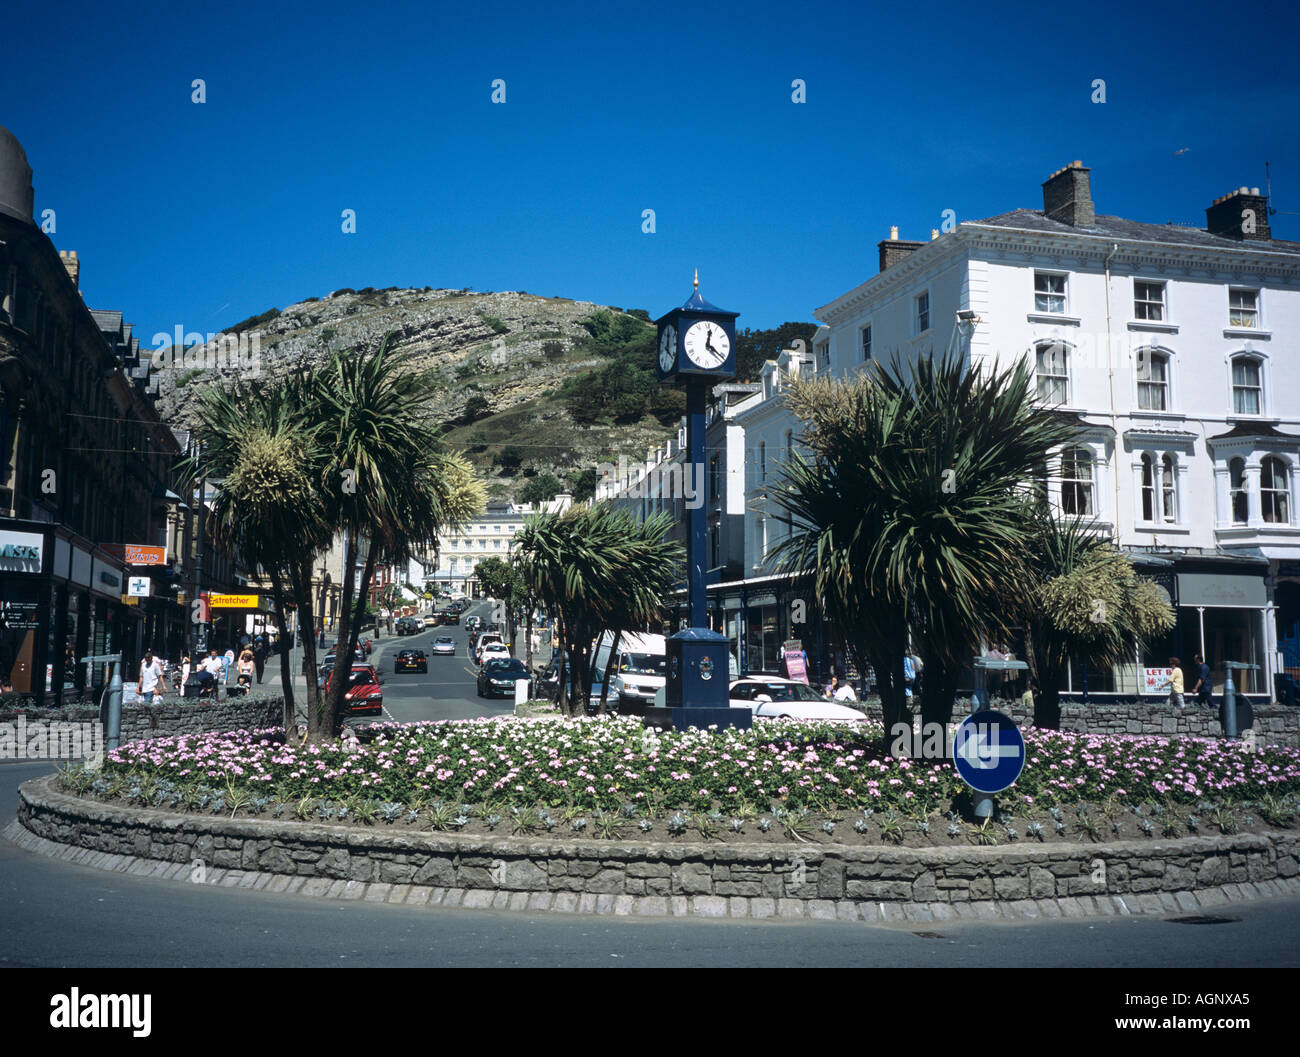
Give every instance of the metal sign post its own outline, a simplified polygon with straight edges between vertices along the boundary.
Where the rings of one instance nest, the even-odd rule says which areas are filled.
[[[90,682],[91,666],[97,663],[107,663],[113,665],[113,672],[108,685],[107,711],[104,719],[105,727],[105,751],[113,751],[119,747],[120,737],[123,684],[121,672],[121,653],[94,655],[81,658],[81,663],[87,664],[87,681]]]

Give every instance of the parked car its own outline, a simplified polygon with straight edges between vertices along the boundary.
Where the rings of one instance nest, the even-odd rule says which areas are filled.
[[[398,636],[417,634],[424,630],[423,621],[418,622],[413,618],[409,616],[405,616],[398,619],[395,624],[395,630]]]
[[[489,633],[485,632],[477,637],[476,641],[472,646],[473,655],[476,662],[481,664],[483,660],[483,654],[486,647],[493,645],[500,645],[504,650],[504,643],[499,633]]]
[[[437,613],[430,613],[421,618],[422,624],[425,629],[436,627],[441,622]]]
[[[504,696],[513,696],[515,684],[518,680],[528,680],[531,676],[521,660],[508,657],[486,659],[477,677],[477,691],[479,697]]]
[[[826,700],[817,690],[803,682],[777,677],[751,677],[733,682],[728,690],[731,707],[744,706],[750,708],[755,716],[817,720],[836,720],[865,722],[867,718],[863,712],[845,705]]]
[[[419,649],[403,649],[397,653],[394,663],[394,672],[415,671],[427,673],[427,658],[425,652]]]
[[[349,684],[344,697],[349,714],[382,714],[383,708],[382,680],[372,665],[366,664],[354,664],[350,674]],[[325,680],[324,689],[328,692],[336,672],[332,669]]]
[[[481,617],[477,615],[471,615],[464,618],[464,625],[468,631],[472,634],[483,622]]]
[[[454,639],[445,635],[434,638],[431,648],[432,653],[438,655],[447,655],[454,656],[456,652],[456,644]]]

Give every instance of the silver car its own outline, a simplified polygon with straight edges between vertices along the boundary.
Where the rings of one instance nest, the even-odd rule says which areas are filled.
[[[450,636],[440,636],[434,639],[431,648],[431,652],[436,655],[447,655],[454,656],[456,653],[456,643]]]

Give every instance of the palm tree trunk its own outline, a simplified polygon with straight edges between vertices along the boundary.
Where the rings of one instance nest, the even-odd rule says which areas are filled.
[[[279,650],[283,699],[283,720],[287,739],[294,725],[296,714],[290,654],[282,648]],[[280,645],[291,642],[288,629],[286,608],[282,578],[279,569],[271,567],[268,572],[272,587]]]
[[[604,677],[598,712],[603,717],[606,713],[607,702],[612,670],[615,666],[623,628],[615,628],[609,655],[604,672]]]
[[[527,611],[525,623],[526,623],[525,632],[526,636],[525,649],[526,658],[525,663],[531,678],[533,670],[532,625],[533,623],[532,618],[533,608],[530,600]]]

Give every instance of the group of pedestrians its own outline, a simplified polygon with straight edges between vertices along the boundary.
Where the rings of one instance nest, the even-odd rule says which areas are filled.
[[[1213,678],[1211,669],[1199,653],[1194,655],[1193,661],[1196,680],[1192,690],[1196,697],[1196,703],[1212,709],[1213,705],[1212,692]],[[1169,700],[1170,706],[1176,709],[1184,709],[1185,678],[1180,658],[1171,656],[1169,663],[1171,674],[1169,682],[1170,695]]]
[[[181,659],[177,692],[182,692],[193,675],[198,677],[201,692],[219,696],[221,685],[229,685],[230,671],[234,667],[238,686],[251,688],[254,680],[261,685],[270,648],[261,635],[254,639],[244,636],[237,655],[233,646],[220,655],[216,648],[209,649],[207,655],[185,656]],[[167,663],[148,649],[141,661],[135,690],[142,700],[160,703],[163,694],[171,692],[167,682]]]

